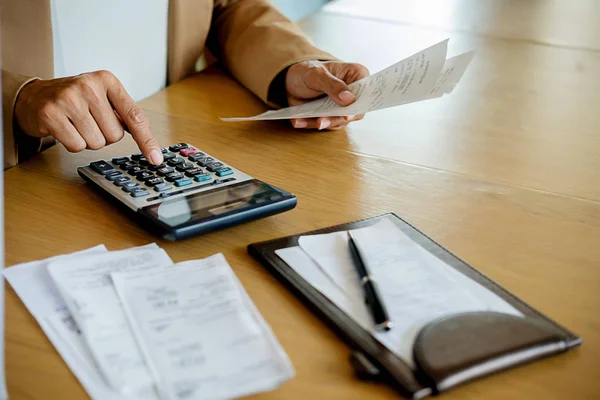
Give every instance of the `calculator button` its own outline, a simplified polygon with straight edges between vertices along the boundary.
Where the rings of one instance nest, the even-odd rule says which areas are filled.
[[[213,172],[215,172],[217,176],[221,177],[233,174],[233,170],[231,168],[227,167],[224,167],[217,169]]]
[[[192,147],[188,147],[190,148],[186,148],[182,149],[179,151],[180,155],[186,157],[196,153],[197,151],[198,150]]]
[[[141,152],[136,152],[138,153],[135,153],[131,155],[131,159],[135,161],[139,161],[143,156]]]
[[[185,175],[189,176],[187,177],[192,177],[196,175],[204,173],[204,171],[200,168],[192,168],[194,169],[190,169],[185,172]]]
[[[173,182],[174,180],[179,179],[184,177],[181,173],[177,172],[174,172],[169,174],[165,177],[167,181]]]
[[[164,160],[167,161],[172,159],[176,157],[176,155],[172,153],[167,153],[163,155]]]
[[[150,194],[149,191],[143,188],[140,188],[135,190],[130,193],[131,196],[136,198],[138,197],[142,197]]]
[[[134,167],[129,169],[128,172],[131,176],[136,175],[141,172],[145,171],[142,167],[136,166]]]
[[[146,185],[151,186],[155,186],[164,183],[163,178],[153,177],[149,179],[148,179],[145,181]]]
[[[149,162],[146,158],[147,157],[140,157],[140,160],[139,158],[138,163],[142,166],[146,167],[151,164]]]
[[[190,155],[188,158],[190,161],[195,162],[196,162],[202,158],[205,157],[205,154],[201,152],[196,151],[195,153]]]
[[[199,159],[197,163],[199,165],[203,167],[205,167],[210,164],[216,161],[211,157],[204,157],[200,159]]]
[[[179,157],[177,157],[170,159],[167,163],[171,166],[176,166],[180,164],[182,164],[186,161],[184,159]]]
[[[194,164],[188,162],[184,162],[184,163],[177,166],[176,169],[181,172],[192,169],[194,168]]]
[[[104,174],[107,180],[110,176],[121,175],[123,174],[119,171],[115,170],[110,170],[112,171],[108,171]]]
[[[111,160],[114,165],[118,165],[119,166],[131,160],[127,157],[116,157],[118,158],[114,158]]]
[[[163,164],[157,165],[151,164],[146,167],[148,169],[151,171],[156,171],[167,166],[165,163],[161,163]]]
[[[122,176],[125,176],[119,171],[114,171],[118,173],[115,174],[105,175],[106,179],[110,181],[114,181],[118,178]]]
[[[172,185],[170,185],[166,183],[162,183],[155,186],[154,185],[154,190],[157,192],[163,192],[172,189]]]
[[[188,178],[182,178],[174,181],[174,182],[177,187],[186,186],[192,184],[192,180]]]
[[[162,154],[166,154],[168,151],[168,149],[166,148],[161,148],[161,150]]]
[[[174,172],[176,171],[173,168],[165,166],[166,167],[161,168],[157,170],[157,174],[161,176],[165,176]]]
[[[224,166],[224,164],[220,162],[217,162],[210,164],[206,166],[207,170],[211,172],[215,172],[215,170]]]
[[[149,172],[144,170],[137,174],[136,175],[137,179],[141,181],[145,181],[150,179],[155,178],[155,175]]]
[[[206,181],[211,179],[211,175],[207,173],[200,173],[202,174],[195,175],[194,178],[195,181],[200,182]]]
[[[182,149],[187,149],[189,146],[185,143],[180,143],[172,145],[169,148],[170,151],[175,152],[179,151]]]
[[[123,191],[128,192],[133,192],[131,191],[137,190],[141,188],[140,184],[132,181],[126,183],[122,186],[121,187]]]
[[[97,161],[90,163],[90,167],[95,171],[100,174],[104,175],[108,172],[114,170],[113,166],[107,162],[100,160],[102,161]]]
[[[139,166],[135,163],[130,161],[127,161],[120,165],[120,168],[123,170],[128,170],[130,169]]]
[[[131,182],[131,180],[129,177],[125,176],[121,176],[114,180],[114,182],[113,182],[115,185],[120,187],[124,185],[128,182]]]

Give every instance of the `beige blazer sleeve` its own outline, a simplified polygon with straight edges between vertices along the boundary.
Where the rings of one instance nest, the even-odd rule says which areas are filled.
[[[14,111],[16,100],[20,91],[25,85],[33,80],[39,79],[16,74],[2,69],[2,101],[4,161],[4,169],[9,168],[19,163],[19,162],[42,150],[44,140],[28,136],[21,131],[14,120]]]
[[[295,63],[306,60],[335,60],[333,56],[315,47],[298,26],[285,17],[268,0],[216,0],[211,29],[207,45],[213,54],[215,54],[236,79],[264,101],[268,102],[269,87],[278,74]]]

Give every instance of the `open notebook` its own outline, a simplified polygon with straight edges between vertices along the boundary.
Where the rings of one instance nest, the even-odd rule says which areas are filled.
[[[250,245],[249,252],[271,271],[322,317],[356,350],[353,362],[362,372],[369,371],[371,376],[389,382],[410,398],[419,398],[442,391],[475,378],[565,350],[581,343],[581,339],[550,320],[487,278],[392,213],[378,217],[298,235]],[[377,331],[363,299],[362,291],[350,254],[346,233],[348,229],[364,251],[394,325],[390,332]]]

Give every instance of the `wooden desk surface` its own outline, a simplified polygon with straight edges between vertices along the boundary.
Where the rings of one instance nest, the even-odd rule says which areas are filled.
[[[223,252],[263,316],[271,326],[296,367],[297,376],[276,391],[255,397],[267,399],[294,399],[317,398],[340,399],[391,398],[397,395],[389,387],[356,381],[347,360],[348,350],[320,321],[246,253],[246,244],[393,211],[532,305],[583,337],[584,345],[574,351],[472,383],[449,392],[445,398],[596,398],[600,388],[597,372],[600,368],[600,195],[597,184],[599,156],[597,115],[586,108],[572,123],[578,146],[571,148],[559,128],[549,149],[538,136],[544,127],[554,128],[558,105],[547,109],[539,105],[545,101],[554,104],[561,93],[557,85],[551,92],[530,92],[531,109],[512,102],[508,88],[485,113],[472,112],[486,93],[486,79],[499,79],[498,87],[511,87],[510,79],[490,75],[504,61],[491,55],[496,49],[511,57],[504,63],[514,74],[526,69],[543,81],[554,70],[541,61],[563,59],[559,54],[521,59],[516,44],[465,40],[460,46],[476,43],[483,57],[443,106],[428,104],[412,108],[409,122],[398,128],[400,121],[392,111],[375,114],[345,131],[317,133],[294,131],[285,123],[224,124],[217,117],[260,112],[264,106],[224,74],[213,69],[173,86],[142,102],[161,145],[189,141],[256,177],[296,193],[300,204],[291,212],[177,243],[158,242],[176,262]],[[130,139],[104,150],[73,155],[58,146],[5,173],[6,265],[54,256],[105,243],[111,251],[156,241],[87,186],[76,174],[76,166],[136,150]],[[86,394],[8,284],[6,300],[6,367],[10,399],[84,399]],[[599,102],[591,81],[588,89],[575,71],[563,69],[560,82],[574,86],[565,86],[565,96]],[[520,116],[537,129],[525,129],[498,145],[498,137],[518,124],[505,116],[522,110]],[[543,176],[554,154],[554,146],[563,146],[569,155],[557,161],[557,167]],[[304,25],[315,27],[314,37],[326,21],[319,14]],[[525,99],[527,90],[516,86],[513,95]],[[579,57],[593,64],[596,56],[584,52]],[[471,134],[461,134],[456,122],[471,128]],[[577,111],[565,104],[567,118]],[[519,158],[521,168],[505,161]],[[422,142],[417,127],[425,126]],[[331,15],[331,23],[346,17]],[[530,145],[514,146],[511,139]],[[401,29],[397,25],[385,24],[391,30]],[[382,23],[369,29],[386,29]],[[340,58],[350,55],[340,48]]]

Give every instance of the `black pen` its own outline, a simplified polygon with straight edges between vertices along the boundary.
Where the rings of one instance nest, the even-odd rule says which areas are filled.
[[[375,322],[376,328],[388,331],[393,327],[393,323],[389,318],[386,308],[380,295],[378,289],[377,284],[373,278],[365,258],[361,253],[351,235],[349,231],[348,233],[349,245],[354,262],[365,296],[365,300]]]

